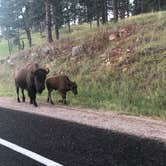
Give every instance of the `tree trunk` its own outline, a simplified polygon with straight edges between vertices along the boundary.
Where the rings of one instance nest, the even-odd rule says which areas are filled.
[[[129,9],[130,10],[129,8],[129,4],[130,4],[129,0],[126,0],[126,7],[127,17],[131,16],[130,15],[129,13],[130,13]]]
[[[105,18],[107,24],[108,22],[108,0],[106,0],[105,7]]]
[[[43,33],[45,29],[45,25],[44,22],[40,22],[40,33],[41,39],[43,37]]]
[[[144,4],[143,0],[141,0],[141,13],[144,13]]]
[[[119,10],[120,18],[123,19],[125,18],[126,6],[126,0],[122,0],[124,1],[119,1]]]
[[[136,15],[140,13],[141,12],[139,8],[138,1],[139,0],[134,0],[134,8],[133,15]]]
[[[26,32],[29,45],[29,47],[32,47],[32,41],[31,34],[31,30],[29,28],[24,30],[26,31]]]
[[[108,17],[107,4],[107,0],[104,0],[101,2],[102,6],[102,24],[104,24],[108,21]]]
[[[25,47],[25,44],[23,40],[21,40],[22,45],[21,48],[23,51]]]
[[[90,26],[90,29],[92,29],[92,21],[89,22]]]
[[[12,46],[9,39],[7,39],[8,43],[8,45],[9,57],[11,57],[12,53]]]
[[[56,23],[55,28],[56,39],[59,40],[60,36],[59,31],[59,27]]]
[[[68,25],[68,29],[69,33],[71,33],[71,29],[70,22],[69,20],[67,24]]]
[[[99,0],[96,0],[96,15],[97,19],[96,17],[97,24],[97,27],[100,27],[100,7]]]
[[[22,49],[20,39],[20,32],[18,27],[17,29],[18,37],[17,35],[18,39],[18,50],[21,50]]]
[[[97,27],[100,27],[100,19],[99,21],[100,18],[97,14]]]
[[[162,10],[161,9],[161,4],[160,0],[158,0],[158,11]]]
[[[49,43],[53,42],[52,31],[52,20],[51,11],[51,7],[50,0],[46,0],[45,7],[46,5],[46,17],[47,31],[47,39]]]
[[[117,0],[112,0],[113,12],[114,17],[114,21],[116,21],[117,23],[118,19],[118,11]]]

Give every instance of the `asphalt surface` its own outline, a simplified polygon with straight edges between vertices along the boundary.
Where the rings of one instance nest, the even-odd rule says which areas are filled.
[[[145,139],[134,136],[129,135],[111,131],[83,125],[76,123],[37,115],[5,109],[0,109],[0,137],[18,145],[64,165],[65,166],[166,166],[166,144],[155,140]],[[0,145],[0,166],[31,166],[42,165],[4,147]]]
[[[39,166],[43,165],[29,158],[18,153],[3,146],[0,146],[0,166]]]

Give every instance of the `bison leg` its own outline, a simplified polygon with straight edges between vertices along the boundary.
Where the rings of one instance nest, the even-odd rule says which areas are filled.
[[[48,91],[47,103],[48,102],[49,104],[50,98],[50,91]]]
[[[36,101],[36,96],[31,96],[30,99],[30,104],[33,104],[36,108],[38,105]]]
[[[30,100],[30,104],[33,104],[33,100],[31,96],[29,95]]]
[[[33,100],[34,99],[30,98],[30,104],[33,104]]]
[[[33,103],[36,108],[38,105],[36,101],[36,94],[33,99]]]
[[[61,93],[62,99],[63,104],[67,104],[66,99],[66,92],[62,92],[64,93]]]
[[[23,90],[22,88],[22,101],[25,102],[25,101],[24,88]]]
[[[38,106],[36,100],[36,94],[31,92],[32,91],[28,91],[28,94],[30,98],[30,104],[33,104],[36,108]]]
[[[16,87],[17,96],[17,100],[20,104],[19,92],[19,87]]]
[[[49,102],[54,105],[54,103],[51,96],[51,93],[53,89],[49,89],[48,91],[48,95],[47,102],[51,101]]]

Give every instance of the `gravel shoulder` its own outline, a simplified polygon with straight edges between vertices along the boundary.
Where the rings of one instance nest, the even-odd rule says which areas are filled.
[[[38,115],[50,117],[67,121],[70,121],[99,128],[105,129],[137,136],[139,137],[152,139],[160,141],[166,143],[166,122],[164,121],[158,120],[154,120],[150,118],[121,115],[117,113],[109,111],[101,112],[88,109],[70,108],[72,107],[58,105],[54,105],[39,103],[39,107],[35,108],[33,105],[29,105],[29,103],[18,103],[14,100],[10,98],[2,98],[1,96],[0,101],[0,107],[5,108],[11,109],[17,111],[25,112]]]

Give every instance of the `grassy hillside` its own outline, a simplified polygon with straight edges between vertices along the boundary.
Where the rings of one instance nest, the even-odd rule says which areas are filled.
[[[70,92],[68,95],[69,105],[75,105],[84,107],[118,111],[125,114],[143,115],[157,117],[164,119],[166,119],[166,34],[166,12],[160,12],[158,13],[152,13],[129,18],[121,21],[116,24],[113,23],[98,29],[94,27],[90,30],[88,25],[74,26],[72,34],[66,34],[66,29],[62,29],[63,37],[59,42],[55,42],[52,46],[48,45],[46,46],[53,48],[53,52],[44,56],[41,53],[42,48],[46,45],[35,47],[31,50],[27,50],[24,52],[20,52],[13,60],[14,65],[9,65],[5,63],[1,64],[0,77],[0,96],[15,96],[13,80],[13,72],[16,67],[32,61],[37,61],[50,68],[51,72],[50,75],[55,74],[66,74],[73,80],[77,81],[79,94],[76,98]],[[71,57],[71,48],[77,45],[82,45],[84,49],[78,57]],[[45,101],[47,92],[45,91],[38,99]],[[54,100],[58,100],[60,96],[54,93]],[[37,43],[41,41],[36,37]]]

